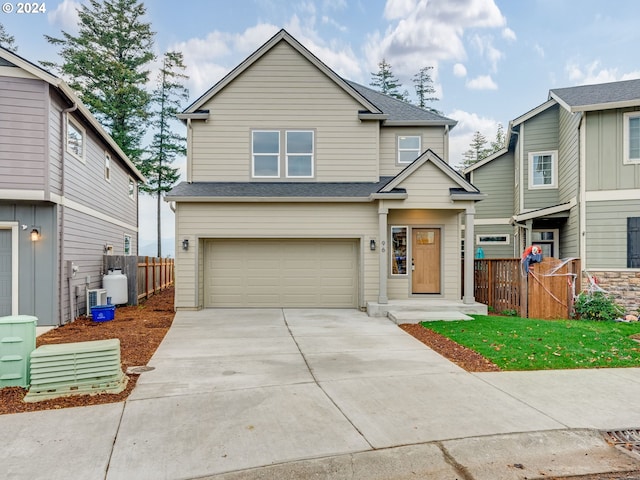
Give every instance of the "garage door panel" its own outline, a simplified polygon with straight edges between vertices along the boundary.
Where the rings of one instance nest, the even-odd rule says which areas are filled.
[[[268,239],[213,239],[206,242],[205,251],[205,307],[219,306],[234,307],[246,306],[295,307],[357,307],[357,250],[357,240],[331,239]]]

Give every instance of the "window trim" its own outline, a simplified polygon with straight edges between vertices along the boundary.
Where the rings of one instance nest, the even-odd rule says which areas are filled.
[[[539,151],[529,152],[528,156],[529,168],[528,167],[529,177],[528,183],[529,185],[529,189],[535,190],[540,189],[554,189],[558,188],[558,150],[549,150],[547,151]],[[533,174],[533,160],[535,156],[544,156],[547,155],[551,156],[552,164],[552,180],[551,184],[545,185],[535,185],[533,182],[534,175]]]
[[[419,157],[422,152],[422,135],[418,134],[396,134],[396,165],[408,165],[412,163]],[[417,137],[419,141],[418,149],[417,153],[416,158],[410,161],[400,161],[400,151],[413,151],[416,149],[400,149],[400,139],[404,137],[404,138],[411,137]]]
[[[511,234],[476,234],[476,245],[510,245],[510,240]],[[503,240],[489,240],[488,237],[494,237],[492,238],[502,237],[506,238]]]
[[[67,115],[67,126],[65,138],[65,151],[75,158],[84,163],[86,163],[86,131],[84,127],[73,117],[71,115]],[[82,151],[81,156],[72,151],[69,147],[69,124],[73,124],[73,128],[79,132],[81,136],[82,142]]]
[[[623,115],[623,164],[628,164],[632,165],[640,163],[640,157],[636,158],[630,158],[629,154],[630,154],[629,150],[630,134],[629,136],[630,119],[635,118],[640,118],[640,111],[633,111],[631,112],[625,112]]]
[[[111,180],[111,155],[107,152],[105,152],[105,178],[110,184]]]
[[[251,129],[251,177],[261,179],[272,179],[281,178],[281,155],[282,145],[281,130],[277,129]],[[277,164],[277,175],[256,175],[255,166],[255,162],[256,156],[272,156],[276,154],[259,153],[259,154],[254,153],[254,133],[278,133],[278,150],[277,155],[278,159]]]
[[[129,256],[133,254],[131,252],[132,248],[132,235],[128,234],[124,234],[123,237],[123,251],[125,256]],[[128,253],[127,250],[127,238],[129,240]]]
[[[130,178],[129,176],[129,180],[128,189],[129,187],[128,196],[133,200],[135,200],[136,192],[136,183],[131,176]]]
[[[409,254],[409,225],[390,225],[389,234],[389,244],[391,248],[389,250],[390,259],[389,264],[389,273],[390,277],[395,278],[407,278],[409,274],[408,262]],[[393,268],[395,252],[395,246],[393,242],[393,235],[394,229],[405,229],[405,273],[394,273]]]
[[[284,129],[284,144],[285,166],[285,174],[286,178],[304,178],[306,179],[315,177],[315,132],[312,130]],[[298,155],[310,155],[311,159],[311,174],[307,176],[308,175],[289,175],[289,154],[287,150],[288,144],[288,135],[290,132],[293,133],[311,133],[311,148],[312,150],[310,154],[297,154]],[[294,157],[296,154],[292,154]]]

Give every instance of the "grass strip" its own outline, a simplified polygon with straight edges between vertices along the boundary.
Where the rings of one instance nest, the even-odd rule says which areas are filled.
[[[617,367],[640,367],[640,344],[632,339],[631,335],[640,334],[640,323],[601,322],[578,320],[544,320],[509,317],[473,315],[474,321],[458,321],[422,322],[423,326],[475,351],[492,361],[503,370],[536,370]]]

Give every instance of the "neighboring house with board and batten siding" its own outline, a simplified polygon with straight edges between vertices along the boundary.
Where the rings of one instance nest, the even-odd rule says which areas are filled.
[[[101,288],[104,253],[137,255],[138,241],[138,183],[145,179],[113,140],[103,129],[66,83],[48,72],[10,51],[0,48],[0,316],[20,314],[38,316],[38,325],[59,325],[74,319],[77,314],[85,312],[86,289]]]
[[[339,307],[375,310],[391,301],[433,298],[462,303],[460,242],[462,218],[473,219],[476,202],[484,197],[478,190],[448,165],[448,133],[456,122],[346,80],[335,73],[284,30],[280,31],[178,116],[187,124],[187,179],[168,193],[166,200],[176,204],[176,309],[217,307]],[[472,282],[465,285],[464,305],[474,305]],[[466,260],[467,280],[473,282],[473,258]]]
[[[486,257],[518,257],[528,244],[542,245],[544,255],[559,258],[577,257],[581,259],[583,271],[597,278],[601,286],[615,294],[626,307],[636,310],[640,305],[640,129],[640,79],[617,82],[552,89],[546,102],[510,122],[504,149],[466,169],[466,178],[488,195],[478,206],[475,221],[475,248],[482,247]]]

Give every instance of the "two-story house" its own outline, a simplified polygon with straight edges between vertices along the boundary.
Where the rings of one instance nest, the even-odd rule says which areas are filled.
[[[138,223],[137,183],[145,179],[113,140],[102,128],[69,87],[60,79],[10,51],[0,48],[0,315],[33,315],[38,317],[38,325],[58,325],[72,320],[85,309],[86,288],[101,288],[104,253],[137,255]]]
[[[384,314],[384,306],[395,300],[436,298],[457,302],[461,305],[461,224],[464,217],[471,226],[476,203],[483,195],[447,164],[449,132],[456,122],[341,78],[285,31],[280,31],[179,115],[187,125],[187,179],[167,194],[167,201],[175,202],[176,226],[176,309],[194,309],[210,307],[334,307],[367,308],[374,314]],[[464,304],[474,305],[472,283],[465,283]],[[472,258],[467,260],[467,282],[472,282]]]
[[[637,308],[640,302],[637,297],[640,283],[640,79],[617,82],[552,89],[546,102],[510,122],[505,149],[465,170],[467,178],[489,196],[478,206],[475,222],[475,248],[481,247],[487,257],[506,257],[519,256],[527,245],[536,244],[542,247],[544,255],[559,258],[580,257],[583,270],[598,279],[602,287],[613,292],[628,308]]]

